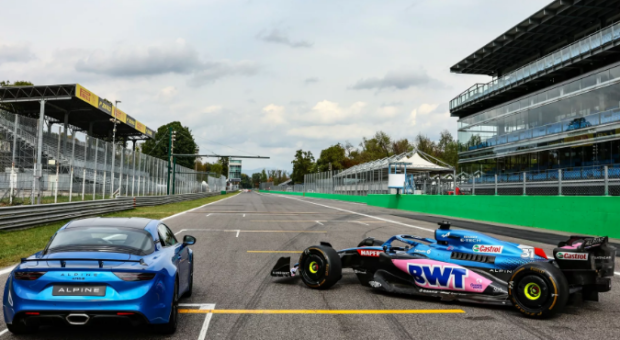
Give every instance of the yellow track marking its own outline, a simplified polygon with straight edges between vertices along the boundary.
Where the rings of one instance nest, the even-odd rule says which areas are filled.
[[[301,253],[304,251],[247,251],[247,253]]]
[[[333,314],[412,314],[462,314],[466,312],[459,309],[432,309],[410,310],[256,310],[234,309],[213,309],[209,310],[195,309],[179,309],[179,313],[192,314],[206,314],[210,313],[217,314]]]

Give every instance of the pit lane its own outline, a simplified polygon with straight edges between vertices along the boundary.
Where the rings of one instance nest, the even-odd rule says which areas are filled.
[[[554,319],[541,321],[525,319],[510,307],[493,307],[459,303],[442,303],[434,299],[405,297],[374,292],[358,284],[357,279],[350,271],[344,271],[342,280],[329,291],[308,290],[300,281],[275,280],[269,276],[269,271],[280,256],[291,256],[294,260],[302,249],[322,241],[328,241],[337,249],[354,246],[363,238],[369,236],[384,240],[395,234],[404,233],[433,238],[434,221],[427,216],[342,202],[253,193],[243,193],[232,198],[170,218],[165,221],[177,235],[190,234],[198,238],[198,243],[192,247],[196,258],[194,292],[191,298],[181,300],[183,312],[177,333],[167,338],[141,329],[125,328],[104,329],[59,327],[42,329],[38,334],[17,337],[7,332],[1,334],[0,339],[239,339],[314,339],[319,338],[342,339],[443,339],[486,337],[512,339],[579,339],[597,337],[615,338],[620,332],[617,320],[620,315],[620,281],[618,275],[614,279],[612,292],[601,294],[601,301],[567,306],[566,311]],[[509,236],[493,234],[500,239],[541,247],[550,255],[553,244],[532,241],[537,233],[525,228]],[[0,289],[4,289],[6,275],[2,275]],[[7,328],[0,318],[0,332]]]

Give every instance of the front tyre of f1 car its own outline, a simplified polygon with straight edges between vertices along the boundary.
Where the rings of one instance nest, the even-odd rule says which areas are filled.
[[[508,293],[513,304],[523,315],[533,318],[547,318],[562,310],[568,300],[569,292],[568,282],[562,272],[550,262],[534,262],[522,266],[514,272],[509,282]]]
[[[339,254],[333,248],[324,246],[311,246],[305,250],[300,257],[298,270],[299,275],[306,286],[315,289],[328,289],[340,280],[342,276],[342,266]]]

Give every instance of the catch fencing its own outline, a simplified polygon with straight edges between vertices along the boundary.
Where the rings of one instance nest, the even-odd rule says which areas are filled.
[[[443,175],[430,175],[426,173],[408,174],[404,190],[399,191],[404,194],[427,195],[450,195],[454,194],[469,195],[517,195],[540,196],[620,196],[620,164],[605,165],[536,171],[486,175],[479,172],[473,174],[461,173],[455,176],[451,174]],[[397,190],[388,188],[388,173],[386,168],[351,174],[340,175],[340,171],[305,174],[305,183],[287,186],[275,186],[270,183],[261,183],[260,189],[277,191],[334,194],[362,196],[373,194],[395,194]]]
[[[42,138],[39,138],[39,120],[32,118],[0,110],[0,190],[0,204],[33,204],[101,200],[125,196],[138,197],[167,195],[167,161],[144,154],[134,144],[132,149],[126,147],[127,141],[118,141],[114,144],[88,135],[69,125],[69,131],[63,130],[59,122],[46,117]],[[177,165],[171,173],[170,194],[179,194],[226,191],[226,178],[212,173],[196,171]],[[38,153],[41,153],[41,165],[37,166]]]

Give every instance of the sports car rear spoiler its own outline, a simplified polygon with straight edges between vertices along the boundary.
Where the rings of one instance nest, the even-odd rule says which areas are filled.
[[[66,261],[97,261],[99,264],[99,268],[103,268],[103,262],[130,262],[139,263],[144,266],[148,266],[142,258],[138,260],[132,260],[110,259],[103,259],[81,258],[68,258],[38,259],[32,259],[22,258],[21,263],[29,262],[44,261],[60,261],[61,267],[66,267]]]

